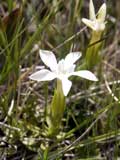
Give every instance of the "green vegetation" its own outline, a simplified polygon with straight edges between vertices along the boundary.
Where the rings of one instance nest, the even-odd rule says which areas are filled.
[[[0,159],[15,160],[76,160],[104,160],[119,159],[120,155],[120,52],[120,23],[120,13],[119,8],[120,4],[119,0],[107,2],[107,13],[97,12],[104,2],[95,0],[94,1],[95,13],[97,13],[96,19],[92,10],[89,17],[89,7],[93,8],[92,0],[90,5],[88,0],[73,0],[65,1],[61,0],[57,1],[53,0],[24,0],[20,1],[14,0],[1,0],[0,7]],[[77,62],[76,71],[83,70],[90,70],[98,79],[97,83],[77,77],[69,77],[73,85],[67,96],[62,93],[61,82],[55,80],[48,82],[43,81],[39,82],[31,80],[30,76],[38,70],[45,69],[42,61],[39,55],[39,49],[48,50],[54,52],[58,61],[65,58],[69,52],[81,52],[82,56]],[[95,20],[94,26],[85,22],[85,18]],[[105,16],[106,13],[106,18],[100,22],[101,16]],[[96,25],[98,30],[93,30]],[[89,27],[85,26],[86,23]]]

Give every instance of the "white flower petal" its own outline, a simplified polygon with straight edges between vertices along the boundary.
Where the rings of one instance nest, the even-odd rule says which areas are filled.
[[[66,97],[69,92],[72,85],[72,82],[66,78],[63,78],[62,81],[62,87],[64,95],[65,95]]]
[[[64,72],[64,59],[62,59],[58,62],[57,69],[58,74],[64,74],[65,70]]]
[[[106,5],[107,4],[103,3],[99,10],[97,15],[97,19],[101,22],[104,22],[105,21],[106,13]]]
[[[105,24],[101,22],[100,23],[97,19],[96,22],[95,21],[93,29],[96,31],[103,31],[105,28]]]
[[[72,65],[68,68],[67,69],[66,71],[68,75],[72,73],[73,72],[74,72],[76,65],[74,64]]]
[[[40,50],[39,53],[41,58],[45,65],[49,67],[52,71],[55,71],[57,67],[57,61],[55,55],[54,56],[53,52],[46,50]]]
[[[93,2],[94,1],[90,0],[89,7],[89,18],[92,20],[96,20],[95,9],[93,3]]]
[[[46,69],[44,69],[39,71],[38,71],[32,74],[29,78],[33,80],[35,80],[39,82],[40,81],[50,81],[56,78],[56,75],[52,72]]]
[[[82,18],[82,22],[88,26],[90,28],[94,30],[95,30],[95,22],[91,20],[84,18]]]
[[[100,23],[96,24],[96,28],[95,26],[96,30],[97,31],[103,31],[105,28],[105,23]]]
[[[98,81],[98,80],[95,75],[91,72],[86,70],[81,70],[83,71],[77,71],[72,73],[71,75],[75,75],[89,80],[94,81]]]
[[[81,52],[72,52],[68,54],[65,58],[65,68],[69,68],[71,66],[82,56]]]

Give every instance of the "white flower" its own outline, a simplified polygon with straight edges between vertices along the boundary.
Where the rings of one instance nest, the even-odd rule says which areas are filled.
[[[46,69],[43,69],[34,73],[30,76],[30,79],[40,81],[50,81],[56,78],[62,81],[62,87],[64,95],[67,96],[68,93],[72,85],[72,83],[68,78],[73,75],[88,79],[93,81],[97,81],[97,79],[94,74],[89,71],[85,70],[81,71],[74,71],[76,65],[74,63],[81,57],[81,53],[79,52],[72,52],[68,54],[65,58],[65,59],[60,60],[57,64],[57,61],[55,55],[54,56],[53,52],[45,50],[40,50],[40,56],[45,65],[50,68],[50,70]]]
[[[103,3],[99,10],[96,17],[95,13],[95,9],[93,3],[93,2],[94,1],[90,0],[89,7],[89,18],[91,19],[82,18],[82,22],[84,23],[93,30],[96,31],[103,31],[105,28],[105,24],[106,22],[105,23],[106,11],[106,5],[107,4]]]

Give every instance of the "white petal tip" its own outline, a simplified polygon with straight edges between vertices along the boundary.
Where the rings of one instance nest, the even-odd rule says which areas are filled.
[[[98,79],[95,75],[94,78],[93,76],[91,80],[94,81],[98,81]]]
[[[87,70],[81,70],[83,71],[78,71],[73,73],[73,75],[79,76],[86,79],[93,81],[98,81],[97,77],[91,72]]]
[[[106,7],[106,3],[103,3],[101,7],[103,7],[105,10],[107,6]]]
[[[47,54],[51,51],[40,49],[39,51],[40,57],[44,54]]]
[[[39,80],[35,78],[33,74],[29,76],[29,79],[34,81],[38,81]]]
[[[83,23],[87,20],[89,19],[85,18],[82,18],[81,20]]]
[[[56,69],[57,63],[56,57],[55,56],[53,52],[48,50],[44,50],[40,49],[39,52],[41,58],[44,64],[49,67],[52,71]]]
[[[62,87],[65,98],[67,96],[71,88],[72,84],[72,82],[70,80],[66,79],[62,79]]]
[[[29,76],[30,79],[33,80],[40,82],[41,81],[50,81],[56,78],[56,75],[52,72],[46,69],[45,69],[38,71]]]

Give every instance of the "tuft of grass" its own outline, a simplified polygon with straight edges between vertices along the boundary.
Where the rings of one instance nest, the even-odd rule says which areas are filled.
[[[81,23],[81,18],[87,16],[88,12],[88,2],[80,0],[61,1],[42,0],[38,2],[37,0],[25,1],[20,2],[16,0],[15,1],[9,0],[5,1],[1,0],[0,8],[1,12],[0,23],[0,133],[1,137],[0,144],[0,155],[1,159],[21,159],[54,160],[71,159],[75,160],[86,159],[118,159],[120,156],[120,104],[120,54],[119,21],[120,17],[118,6],[119,0],[107,2],[107,22],[106,35],[108,35],[104,40],[104,45],[100,51],[102,58],[100,64],[95,66],[93,72],[99,76],[99,82],[95,83],[89,83],[80,79],[73,79],[74,86],[73,89],[66,100],[66,108],[60,128],[60,132],[57,136],[52,138],[45,136],[45,123],[46,107],[51,101],[55,86],[55,82],[46,83],[42,82],[38,83],[29,80],[29,75],[39,68],[43,68],[38,52],[40,48],[54,51],[58,58],[65,57],[66,54],[71,51],[82,51],[83,53],[82,59],[78,63],[78,68],[81,67],[85,60],[85,52],[88,46],[88,42],[90,38],[90,30]],[[111,7],[115,4],[116,8]],[[96,4],[96,8],[100,8]],[[96,45],[97,42],[91,45]]]

